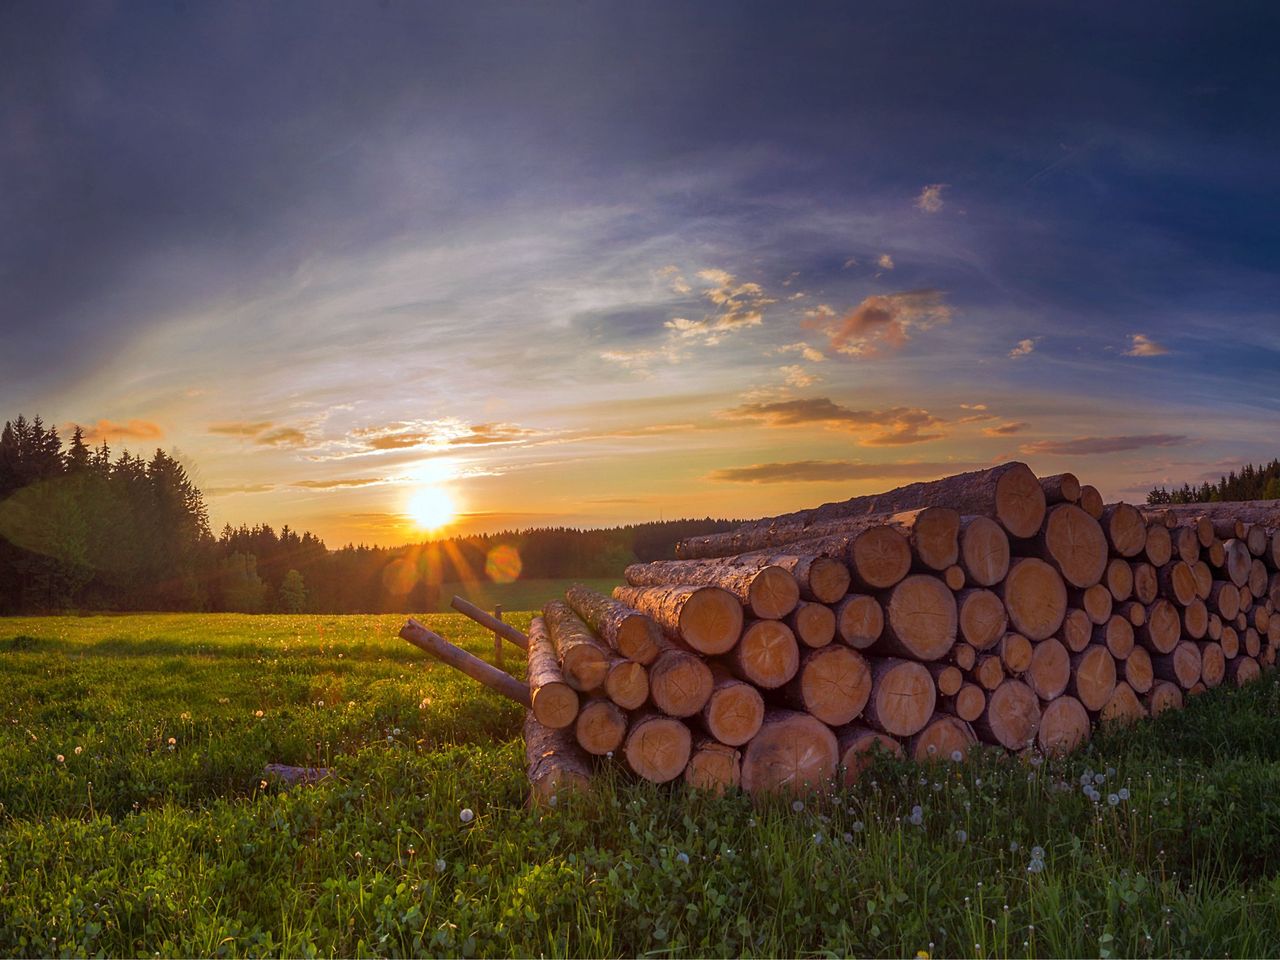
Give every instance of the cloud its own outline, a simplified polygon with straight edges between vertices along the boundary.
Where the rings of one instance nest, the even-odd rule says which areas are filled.
[[[907,445],[941,438],[946,435],[940,432],[927,433],[921,432],[944,422],[924,409],[899,407],[882,410],[855,410],[835,403],[828,398],[813,398],[747,403],[726,411],[721,415],[730,419],[757,420],[771,427],[779,427],[814,424],[843,429],[862,434],[861,443],[868,446]]]
[[[209,433],[228,436],[245,437],[253,437],[269,429],[273,426],[271,421],[252,422],[238,421],[211,424],[208,428]]]
[[[1020,421],[1018,422],[1007,422],[985,428],[982,431],[985,436],[992,437],[999,437],[1011,435],[1019,432],[1029,426],[1028,422]]]
[[[1029,355],[1034,351],[1039,338],[1029,338],[1020,340],[1014,348],[1008,354],[1009,358],[1018,359]]]
[[[802,341],[781,346],[772,351],[774,354],[785,353],[798,352],[807,360],[813,362],[821,362],[826,359],[825,355],[819,350]]]
[[[889,254],[885,253],[880,255],[877,260],[877,264],[881,269],[890,271],[894,269],[895,265],[893,259]]]
[[[308,438],[303,431],[292,427],[282,427],[260,435],[256,437],[254,442],[260,445],[280,447],[298,447],[307,443]]]
[[[302,480],[293,482],[291,486],[305,489],[324,490],[354,488],[382,484],[388,482],[385,478],[354,478],[352,479],[318,480]]]
[[[656,272],[657,279],[667,282],[672,292],[681,295],[687,295],[693,290],[675,265],[667,265]]]
[[[1122,355],[1130,357],[1151,357],[1164,355],[1169,353],[1168,349],[1153,340],[1145,334],[1138,333],[1131,335],[1131,348]]]
[[[804,388],[821,382],[822,378],[808,372],[804,366],[799,364],[784,366],[779,369],[784,374],[784,382],[789,386],[797,388]]]
[[[915,331],[922,331],[950,321],[954,312],[943,300],[943,293],[937,290],[926,289],[885,295],[877,295],[866,298],[856,307],[838,319],[830,306],[822,304],[806,313],[806,325],[823,330],[828,336],[831,349],[847,355],[863,357],[874,357],[884,348],[897,349],[907,342]]]
[[[103,440],[158,439],[164,435],[161,427],[154,422],[138,419],[130,419],[122,424],[106,419],[99,419],[97,422],[82,428],[85,442],[91,442]]]
[[[274,483],[247,483],[222,486],[213,486],[204,488],[202,492],[209,498],[239,494],[254,494],[271,492],[279,488]]]
[[[915,201],[915,206],[924,213],[931,214],[939,213],[944,205],[942,194],[948,185],[939,183],[924,186]]]
[[[1185,435],[1155,434],[1105,437],[1079,437],[1068,440],[1043,440],[1023,445],[1020,449],[1023,454],[1084,455],[1122,452],[1145,448],[1174,446],[1185,443],[1191,438]]]
[[[349,455],[371,452],[401,450],[425,447],[443,448],[453,446],[486,446],[517,443],[545,435],[541,431],[522,427],[516,424],[497,422],[469,424],[453,418],[436,420],[395,421],[391,423],[354,429],[348,435],[345,445],[355,448]]]
[[[721,269],[703,269],[695,275],[706,286],[701,295],[716,307],[718,312],[698,320],[678,317],[666,322],[665,327],[676,337],[682,339],[702,338],[709,346],[719,343],[726,334],[744,328],[759,326],[763,323],[764,308],[777,301],[768,297],[760,285],[753,282],[739,282],[733,275]]]
[[[830,482],[868,479],[905,478],[931,478],[971,469],[982,464],[949,462],[945,463],[930,462],[874,464],[852,461],[830,460],[806,460],[757,464],[742,467],[716,469],[704,478],[712,481],[762,484],[796,482]]]

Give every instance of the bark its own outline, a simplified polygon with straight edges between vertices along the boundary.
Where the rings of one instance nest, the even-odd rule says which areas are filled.
[[[604,683],[611,653],[607,647],[593,635],[585,623],[563,601],[553,600],[544,605],[543,615],[548,635],[554,646],[566,682],[581,693],[598,690]]]
[[[793,611],[800,598],[799,585],[793,575],[777,565],[758,566],[750,562],[729,563],[700,560],[674,560],[630,565],[623,571],[628,584],[634,587],[655,587],[679,585],[711,586],[721,588],[734,596],[758,618],[778,619]]]
[[[724,654],[736,644],[741,633],[744,617],[742,605],[733,595],[719,588],[689,585],[658,587],[619,587],[614,589],[614,599],[646,614],[659,624],[668,639],[677,641],[705,655]]]
[[[399,632],[400,637],[499,693],[527,707],[532,705],[528,686],[495,667],[457,647],[424,626],[412,617]]]
[[[588,792],[591,786],[591,768],[589,758],[577,743],[572,730],[567,728],[554,729],[543,726],[530,710],[526,715],[524,726],[525,751],[531,802],[536,805],[554,804],[553,798],[565,792]]]
[[[552,644],[547,634],[542,616],[535,616],[532,621],[529,636],[528,679],[533,714],[542,725],[552,729],[560,729],[570,726],[576,718],[579,710],[579,701],[577,692],[565,682]]]
[[[611,647],[624,657],[646,666],[652,663],[666,645],[661,626],[650,617],[619,601],[575,583],[566,593],[566,601],[572,610],[598,635]]]
[[[500,620],[465,600],[461,596],[454,595],[451,601],[451,605],[454,609],[524,650],[529,650],[529,640],[527,636],[514,627]]]

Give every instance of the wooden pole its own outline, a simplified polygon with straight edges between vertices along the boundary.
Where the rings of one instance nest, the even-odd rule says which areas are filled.
[[[459,596],[454,595],[451,601],[451,605],[454,609],[506,639],[510,642],[524,650],[528,650],[529,642],[527,636],[514,627],[487,613]]]
[[[532,704],[528,686],[515,678],[454,645],[429,629],[412,617],[399,632],[400,637],[499,693],[529,708]]]
[[[494,632],[494,652],[496,665],[501,669],[505,669],[504,664],[502,638],[501,634]],[[502,622],[502,608],[501,604],[495,604],[494,617],[498,622]]]

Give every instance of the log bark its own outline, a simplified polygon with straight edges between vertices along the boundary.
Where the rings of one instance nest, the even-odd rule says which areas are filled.
[[[1063,503],[1049,508],[1043,527],[1034,537],[1017,543],[1016,550],[1022,554],[1041,558],[1055,568],[1069,585],[1079,588],[1090,587],[1101,580],[1107,564],[1108,552],[1107,542],[1100,524],[1075,504]]]
[[[842,645],[807,651],[801,658],[801,663],[796,675],[782,690],[782,696],[789,705],[806,711],[821,721],[833,727],[850,723],[863,711],[871,692],[871,673],[867,661],[860,653]]]
[[[643,711],[632,715],[623,748],[624,756],[631,770],[643,779],[656,783],[669,782],[682,774],[691,755],[692,737],[689,728],[680,720],[649,711]]]
[[[1072,608],[1067,611],[1060,633],[1060,640],[1070,653],[1078,653],[1083,651],[1091,641],[1093,626],[1092,621],[1083,609]]]
[[[1033,646],[1026,638],[1019,634],[1010,632],[1005,634],[999,642],[998,653],[1005,672],[1010,676],[1021,677],[1030,666],[1034,655]],[[1048,639],[1040,643],[1049,643]]]
[[[1146,623],[1136,630],[1136,638],[1154,654],[1169,654],[1173,652],[1181,636],[1181,619],[1177,609],[1170,601],[1160,598],[1147,607]]]
[[[884,619],[883,608],[875,597],[862,594],[850,594],[833,606],[836,619],[835,636],[853,649],[866,649],[878,640],[884,629]]]
[[[622,744],[628,728],[627,714],[612,701],[602,698],[587,699],[580,709],[575,724],[575,736],[580,746],[589,754],[600,756],[614,753]]]
[[[1133,573],[1131,565],[1125,560],[1118,558],[1114,558],[1107,563],[1103,578],[1103,582],[1117,603],[1123,603],[1131,597],[1133,592]]]
[[[741,785],[741,750],[709,738],[703,738],[694,744],[684,775],[685,782],[693,789],[707,791],[718,796]]]
[[[1104,502],[1097,488],[1092,485],[1082,485],[1079,505],[1092,517],[1096,520],[1101,520],[1105,507]]]
[[[961,519],[959,539],[960,553],[960,564],[968,580],[977,586],[990,587],[1002,581],[1008,572],[1011,555],[1011,550],[1008,535],[998,523],[985,516],[966,516]]]
[[[978,588],[962,590],[956,597],[959,635],[977,650],[992,649],[1008,631],[1008,616],[1002,601],[993,591]]]
[[[885,598],[885,625],[883,633],[876,645],[876,651],[926,661],[941,659],[949,652],[956,639],[958,615],[955,597],[937,577],[914,574],[896,585]]]
[[[555,649],[565,681],[578,692],[592,692],[603,686],[611,654],[607,646],[597,639],[584,622],[563,601],[553,600],[544,604],[543,613],[547,633]]]
[[[1090,645],[1085,651],[1071,656],[1071,677],[1067,691],[1077,699],[1090,711],[1101,710],[1114,691],[1117,682],[1115,660],[1104,646]]]
[[[1036,644],[1032,652],[1030,665],[1023,678],[1041,700],[1051,701],[1061,696],[1066,691],[1070,678],[1070,656],[1065,646],[1053,637]]]
[[[1151,717],[1155,717],[1170,709],[1177,710],[1182,709],[1184,702],[1183,690],[1175,683],[1166,681],[1156,681],[1144,699],[1144,703]]]
[[[1041,752],[1049,756],[1063,756],[1070,753],[1089,740],[1091,732],[1090,718],[1084,706],[1072,696],[1059,696],[1044,704],[1037,733],[1037,744]]]
[[[1054,634],[1062,624],[1067,608],[1066,587],[1060,575],[1044,561],[1033,558],[1019,558],[1011,563],[1007,577],[996,589],[1004,603],[1014,630],[1034,641],[1042,640]]]
[[[410,618],[398,633],[400,637],[504,696],[531,709],[532,703],[528,686],[506,673],[450,643],[414,619]]]
[[[625,569],[624,575],[629,585],[637,587],[688,585],[718,587],[733,595],[757,617],[764,619],[780,619],[792,611],[800,600],[800,589],[795,577],[778,565],[757,566],[749,561],[736,563],[700,560],[674,560],[630,565]]]
[[[886,734],[858,725],[849,725],[836,731],[837,741],[839,774],[841,782],[848,787],[854,785],[860,776],[874,761],[877,756],[901,758],[905,755],[902,745],[898,740]]]
[[[529,636],[528,679],[533,714],[542,725],[551,729],[562,729],[571,726],[578,715],[579,701],[577,692],[565,682],[552,644],[547,634],[542,616],[535,616],[531,623]]]
[[[622,656],[644,666],[650,665],[666,645],[661,626],[650,617],[619,601],[576,583],[567,590],[565,598],[567,604],[593,631]]]
[[[677,585],[651,588],[619,587],[614,589],[614,598],[626,605],[646,614],[656,621],[669,639],[676,640],[705,655],[712,656],[727,652],[736,644],[741,633],[744,617],[742,604],[733,595],[719,588],[693,585]]]
[[[755,687],[734,677],[721,669],[714,671],[714,690],[701,711],[701,723],[708,733],[717,740],[731,746],[741,746],[747,743],[759,730],[764,718],[765,708],[762,696]]]
[[[989,695],[985,709],[973,725],[979,737],[986,742],[1003,746],[1011,750],[1020,750],[1033,745],[1041,716],[1039,701],[1030,687],[1017,679],[1008,679]]]
[[[1180,641],[1171,653],[1154,655],[1152,658],[1154,675],[1159,679],[1175,682],[1184,690],[1188,690],[1201,679],[1202,666],[1200,650],[1192,641]]]
[[[742,788],[750,794],[775,793],[803,793],[825,786],[835,775],[838,761],[838,745],[834,733],[817,719],[805,713],[773,709],[767,713],[761,729],[745,748],[742,759]]]
[[[1070,472],[1040,478],[1041,487],[1044,492],[1047,504],[1051,505],[1064,502],[1075,503],[1079,500],[1081,492],[1081,485],[1077,477]]]
[[[864,718],[867,725],[894,736],[907,737],[919,732],[926,725],[933,714],[936,703],[936,693],[933,679],[926,667],[921,663],[893,658],[872,661],[872,689],[864,711]]]
[[[680,649],[670,648],[662,653],[649,668],[648,681],[650,697],[655,707],[664,714],[674,717],[690,717],[702,710],[712,693],[714,682],[710,668],[699,656]]]
[[[1172,556],[1172,539],[1169,529],[1161,523],[1149,522],[1147,528],[1147,535],[1144,553],[1146,561],[1157,567],[1162,566],[1169,562]]]
[[[785,620],[795,635],[798,641],[806,647],[815,649],[827,646],[833,641],[836,631],[836,615],[832,608],[822,603],[802,601]]]
[[[1126,503],[1115,503],[1105,507],[1100,522],[1107,542],[1117,555],[1127,558],[1136,557],[1144,551],[1147,532],[1146,521],[1136,507]]]
[[[604,684],[605,695],[614,703],[626,710],[634,710],[640,708],[649,698],[649,682],[647,669],[637,662],[619,657],[612,657],[609,662]]]
[[[1145,694],[1152,688],[1154,677],[1151,655],[1145,647],[1136,646],[1127,658],[1119,663],[1119,675],[1137,694]]]
[[[451,601],[451,605],[454,609],[502,637],[521,649],[528,650],[529,646],[529,638],[516,628],[500,620],[465,600],[461,596],[454,595]]]
[[[970,749],[978,740],[971,726],[966,722],[946,713],[935,715],[925,728],[911,738],[905,751],[915,763],[946,762],[962,762],[967,756]]]
[[[554,805],[554,798],[569,792],[588,792],[591,787],[591,768],[589,758],[577,743],[570,728],[547,728],[529,711],[526,715],[523,729],[528,780],[530,784],[530,800],[535,805]]]
[[[966,682],[954,696],[939,696],[938,701],[938,709],[946,713],[954,715],[961,719],[971,723],[981,715],[986,706],[986,693],[980,686]]]
[[[1105,726],[1129,726],[1146,717],[1147,713],[1133,689],[1124,681],[1118,682],[1113,693],[1099,713],[1099,724]]]
[[[1105,646],[1110,654],[1118,661],[1127,658],[1135,647],[1135,636],[1133,628],[1127,619],[1118,615],[1114,615],[1103,625],[1095,627],[1091,642]]]
[[[776,689],[789,681],[797,672],[799,665],[799,648],[793,633],[783,622],[769,620],[756,620],[746,628],[739,643],[728,655],[728,660],[737,676],[763,689]]]

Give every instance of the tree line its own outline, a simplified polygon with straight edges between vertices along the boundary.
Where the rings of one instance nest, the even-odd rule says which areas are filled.
[[[1147,503],[1151,505],[1280,499],[1280,459],[1274,459],[1266,465],[1245,464],[1238,473],[1234,470],[1223,476],[1216,483],[1204,482],[1197,488],[1185,483],[1182,487],[1169,490],[1161,486],[1153,488],[1147,495]]]
[[[106,441],[91,448],[78,426],[67,443],[39,417],[18,416],[0,431],[0,614],[72,610],[361,613],[425,611],[434,608],[451,584],[520,578],[614,578],[627,563],[673,557],[677,539],[731,528],[737,521],[707,519],[644,523],[606,529],[534,528],[388,547],[349,544],[332,551],[314,534],[266,525],[226,527],[214,535],[202,495],[179,462],[159,448],[148,460],[125,451],[114,457]]]

